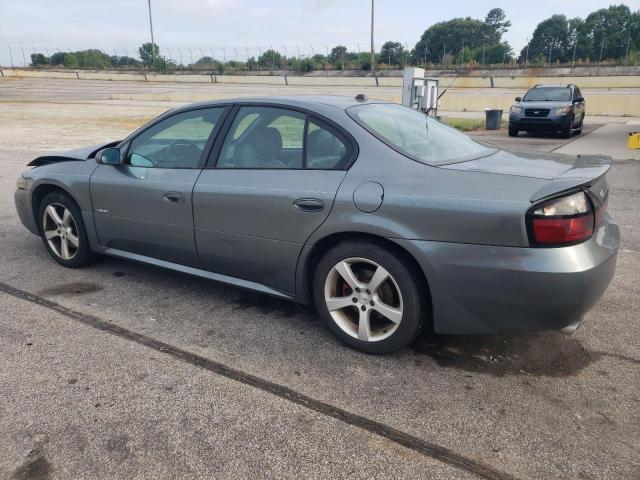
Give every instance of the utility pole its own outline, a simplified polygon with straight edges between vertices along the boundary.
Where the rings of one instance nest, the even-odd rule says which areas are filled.
[[[525,58],[524,70],[526,73],[528,59],[529,47],[529,41],[527,37],[527,44]]]
[[[576,67],[575,66],[575,60],[577,44],[578,43],[577,36],[574,42],[573,56],[572,61],[572,68]]]
[[[376,0],[372,0],[371,3],[371,71],[375,73],[375,63],[374,59],[375,55],[374,48],[374,1]]]
[[[153,29],[152,19],[151,4],[151,0],[148,0],[149,20],[150,27],[151,41],[151,57],[152,65],[156,64],[155,63],[155,47]]]
[[[602,37],[601,47],[600,51],[598,64],[600,64],[602,59],[603,50],[605,35],[603,30]]]
[[[627,62],[628,53],[630,41],[631,33],[631,28],[629,28],[627,44],[626,43],[626,48],[624,61],[624,65],[626,66]]]

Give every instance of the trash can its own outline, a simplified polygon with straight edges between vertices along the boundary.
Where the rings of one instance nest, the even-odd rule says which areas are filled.
[[[498,109],[486,109],[486,130],[496,130],[500,128],[503,111]]]

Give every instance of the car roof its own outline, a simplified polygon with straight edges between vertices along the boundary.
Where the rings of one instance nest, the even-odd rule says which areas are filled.
[[[301,95],[299,96],[272,96],[250,97],[244,97],[213,100],[193,103],[179,107],[173,110],[174,112],[187,109],[191,109],[195,107],[203,107],[236,104],[258,103],[286,105],[297,107],[305,107],[311,109],[318,105],[324,105],[334,107],[343,110],[353,106],[366,104],[383,103],[389,103],[382,100],[373,99],[369,99],[365,96],[365,100],[356,100],[356,96],[333,96],[325,95],[307,96]]]
[[[531,88],[533,89],[540,88],[568,88],[575,87],[575,85],[571,84],[538,84]]]

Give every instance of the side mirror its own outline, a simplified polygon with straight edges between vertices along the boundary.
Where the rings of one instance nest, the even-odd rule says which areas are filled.
[[[121,153],[119,148],[111,147],[113,148],[106,148],[102,150],[98,151],[95,157],[97,162],[102,164],[109,165],[118,165],[122,163],[121,157]]]
[[[582,97],[577,97],[576,99],[575,97],[574,103],[580,103],[584,101],[584,98]]]
[[[519,96],[517,97],[515,97],[515,101],[517,102],[521,102],[522,98]]]

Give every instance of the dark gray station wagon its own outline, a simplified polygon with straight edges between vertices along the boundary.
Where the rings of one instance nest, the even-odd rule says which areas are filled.
[[[34,159],[19,179],[15,198],[18,214],[28,230],[42,237],[45,247],[59,264],[74,268],[87,265],[97,253],[148,263],[304,303],[314,303],[329,327],[344,343],[370,353],[387,353],[409,344],[424,327],[449,335],[558,329],[572,331],[607,288],[615,269],[620,232],[606,211],[609,190],[606,177],[611,161],[601,157],[509,153],[476,141],[416,111],[359,96],[355,98],[331,97],[256,98],[194,104],[167,112],[121,141]]]

